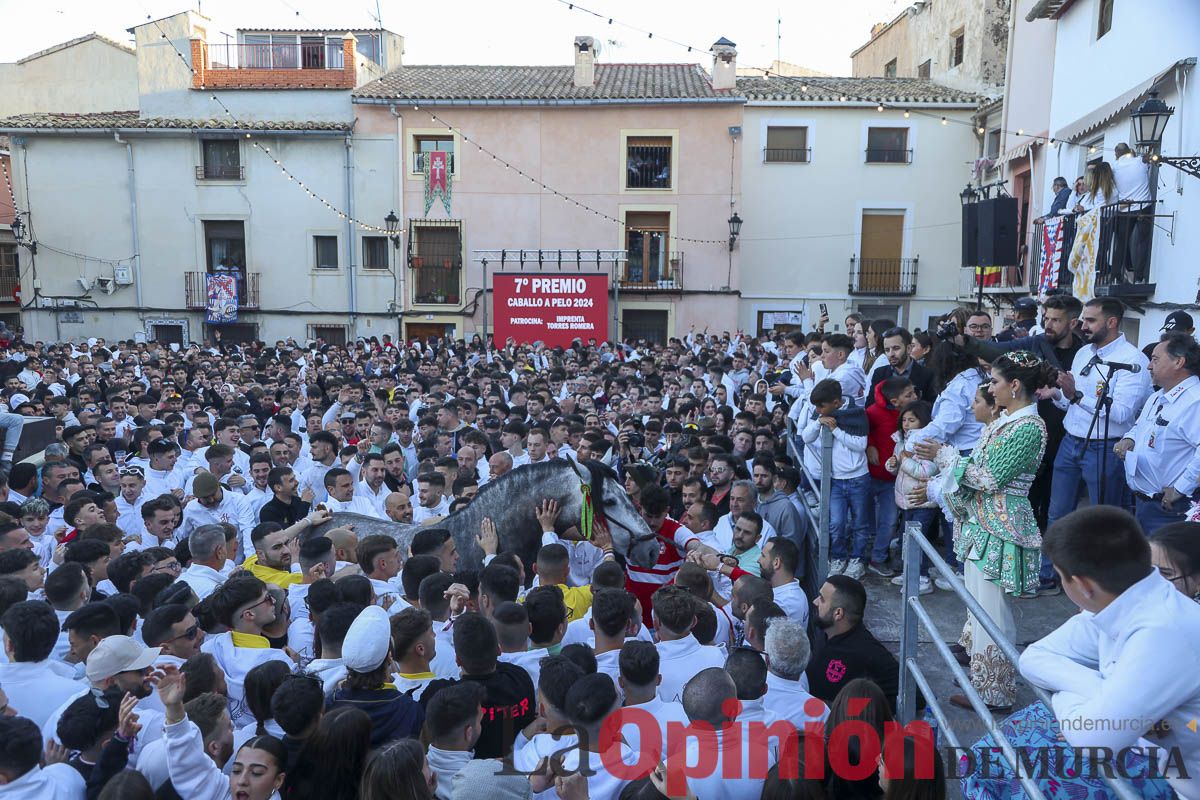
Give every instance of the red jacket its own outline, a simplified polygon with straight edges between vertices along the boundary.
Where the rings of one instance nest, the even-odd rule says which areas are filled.
[[[866,408],[869,425],[867,441],[868,447],[873,447],[878,451],[879,461],[878,465],[868,463],[869,474],[873,478],[894,483],[895,476],[887,471],[884,465],[893,453],[895,445],[891,435],[897,430],[900,411],[889,406],[882,393],[883,381],[876,385],[874,402]]]

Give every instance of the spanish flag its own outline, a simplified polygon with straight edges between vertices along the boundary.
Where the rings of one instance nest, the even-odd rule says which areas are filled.
[[[977,287],[982,280],[982,287],[988,287],[1000,285],[1001,275],[1001,267],[976,267],[976,279]]]

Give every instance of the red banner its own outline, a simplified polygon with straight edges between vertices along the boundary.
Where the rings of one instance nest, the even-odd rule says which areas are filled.
[[[608,276],[604,274],[559,274],[497,273],[493,277],[494,340],[501,346],[511,337],[518,343],[541,341],[550,347],[558,346],[569,347],[574,339],[581,339],[585,345],[591,340],[605,341],[608,329]]]

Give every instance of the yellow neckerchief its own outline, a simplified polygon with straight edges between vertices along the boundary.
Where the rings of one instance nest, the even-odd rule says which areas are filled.
[[[416,673],[397,673],[400,678],[407,680],[413,680],[436,679],[436,675],[429,671]]]
[[[231,631],[231,637],[235,647],[258,649],[269,649],[270,645],[268,639],[260,635],[242,633],[235,631]]]

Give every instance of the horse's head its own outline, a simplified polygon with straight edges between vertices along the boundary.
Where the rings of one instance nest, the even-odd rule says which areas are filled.
[[[624,554],[628,562],[640,567],[652,567],[659,557],[660,545],[635,507],[615,473],[607,469],[587,466],[573,462],[581,480],[592,485],[593,503],[598,515],[603,514],[612,537],[614,549]]]

